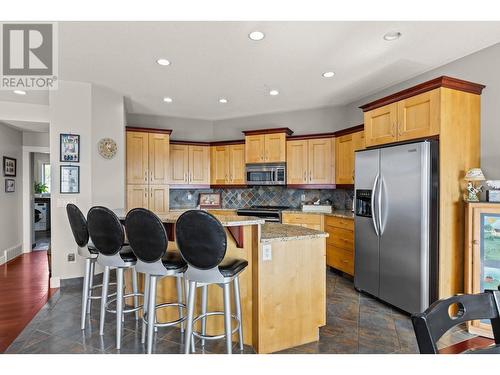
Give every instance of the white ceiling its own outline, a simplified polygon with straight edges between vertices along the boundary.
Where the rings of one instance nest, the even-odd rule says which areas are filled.
[[[92,82],[109,87],[125,96],[127,112],[214,120],[265,113],[347,104],[392,85],[494,44],[500,42],[500,22],[64,22],[59,24],[60,54],[59,66],[61,79]],[[388,42],[381,37],[388,31],[400,31],[403,35],[398,41]],[[267,34],[264,40],[257,42],[248,39],[247,34],[255,29]],[[173,63],[167,67],[156,65],[156,58],[168,58]],[[336,73],[335,78],[325,79],[320,74],[331,70]],[[269,87],[280,90],[280,95],[273,97],[268,95]],[[171,96],[175,101],[168,105],[161,100],[165,96]],[[230,103],[223,105],[218,103],[218,97],[227,97]]]

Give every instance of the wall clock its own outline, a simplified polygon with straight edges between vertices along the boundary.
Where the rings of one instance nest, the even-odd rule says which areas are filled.
[[[106,159],[111,159],[116,155],[117,151],[117,145],[115,141],[113,139],[109,138],[102,138],[98,143],[98,151],[101,156]]]

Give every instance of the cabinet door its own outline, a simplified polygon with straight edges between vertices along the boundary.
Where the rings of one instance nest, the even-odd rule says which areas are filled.
[[[149,186],[146,184],[139,185],[137,184],[127,184],[127,210],[130,210],[134,208],[144,208],[148,209],[149,205],[149,190],[148,192]]]
[[[169,212],[169,185],[150,185],[149,190],[149,209],[158,215],[163,215]]]
[[[148,182],[148,133],[127,131],[126,134],[126,158],[127,184],[144,184]]]
[[[421,138],[439,134],[440,108],[440,89],[436,89],[431,91],[420,94],[398,102],[398,139],[399,141]]]
[[[286,162],[286,137],[285,133],[278,133],[276,134],[269,134],[265,135],[265,149],[264,156],[265,162],[271,162],[269,163],[280,162]]]
[[[246,183],[245,172],[245,145],[241,144],[229,146],[229,175],[230,183],[236,185],[242,185]]]
[[[297,225],[308,228],[318,230],[323,230],[324,224],[324,216],[321,214],[311,214],[289,213],[283,212],[282,216],[282,220],[283,224]]]
[[[211,146],[211,158],[210,162],[211,170],[211,184],[216,185],[224,185],[229,183],[229,165],[230,161],[229,154],[229,146]]]
[[[245,137],[245,157],[246,163],[263,163],[265,160],[265,135],[253,135]]]
[[[189,149],[187,145],[178,145],[174,144],[170,146],[170,184],[188,184],[189,160]]]
[[[189,184],[193,184],[197,185],[199,184],[206,185],[210,185],[210,159],[209,155],[210,147],[208,146],[199,146],[189,145],[189,176],[188,178]]]
[[[333,166],[332,143],[331,138],[327,138],[323,139],[314,139],[308,141],[308,164],[309,176],[308,182],[311,184],[333,184],[334,182],[332,178],[333,170]]]
[[[149,184],[162,185],[168,184],[169,178],[169,134],[161,134],[149,133]]]
[[[354,151],[362,150],[366,148],[365,143],[365,136],[364,131],[360,131],[352,134],[353,138],[353,147]]]
[[[308,140],[297,140],[293,141],[287,141],[287,184],[306,184],[308,180]]]
[[[364,113],[365,139],[366,147],[388,143],[395,142],[397,139],[396,127],[397,121],[397,103],[393,103]]]
[[[354,155],[353,134],[349,134],[347,135],[341,136],[336,139],[335,151],[336,155],[335,160],[335,176],[336,184],[354,184]]]

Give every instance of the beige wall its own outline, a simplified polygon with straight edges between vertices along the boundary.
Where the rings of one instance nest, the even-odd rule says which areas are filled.
[[[346,109],[346,126],[357,125],[363,121],[362,111],[358,107],[375,99],[391,94],[400,90],[442,75],[446,75],[487,85],[481,97],[481,166],[487,179],[500,179],[500,92],[500,44],[498,44],[452,62],[407,81],[391,87],[349,105]]]
[[[0,217],[0,265],[13,258],[22,252],[22,132],[0,123],[0,161],[2,169],[3,167],[3,156],[6,156],[17,159],[17,168],[16,177],[12,177],[16,182],[15,193],[5,193],[5,181],[6,177],[3,177],[3,169],[0,173],[2,177],[0,180],[0,208],[1,212]]]
[[[24,146],[47,147],[49,147],[49,133],[47,132],[35,132],[23,131],[22,136],[23,147]]]

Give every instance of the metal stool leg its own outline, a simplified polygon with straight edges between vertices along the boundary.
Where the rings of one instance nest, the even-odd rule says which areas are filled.
[[[176,277],[177,300],[178,303],[182,303],[183,299],[182,282],[181,277]],[[178,306],[179,319],[183,319],[183,310],[182,306]],[[180,325],[181,334],[185,333],[184,332],[184,322],[181,322]]]
[[[143,307],[143,316],[146,316],[148,309],[149,288],[150,283],[150,279],[149,275],[145,274],[144,288]],[[143,320],[142,326],[142,330],[141,343],[145,344],[147,326],[146,325],[145,321]]]
[[[226,341],[226,346],[227,354],[232,354],[232,340],[231,317],[231,312],[230,289],[230,284],[228,283],[223,284],[224,304],[224,321]]]
[[[116,269],[117,279],[117,285],[116,308],[116,349],[121,349],[121,339],[122,329],[123,321],[122,323],[123,315],[123,299],[124,287],[123,283],[124,279],[123,275],[124,269],[119,267]]]
[[[238,331],[239,339],[239,348],[242,352],[244,350],[243,333],[243,324],[242,319],[241,304],[240,293],[239,278],[235,277],[233,281],[235,307],[236,311],[236,315],[239,320],[239,327]]]
[[[108,293],[110,268],[107,266],[105,266],[103,274],[103,283],[101,296],[100,315],[100,323],[99,334],[102,335],[104,334],[104,329],[106,310],[107,299]]]
[[[157,277],[151,275],[150,278],[149,292],[148,303],[148,309],[147,318],[148,324],[147,329],[148,327],[147,338],[147,353],[150,354],[152,353],[153,340],[155,323],[156,323],[156,295]]]
[[[204,285],[202,288],[201,309],[201,315],[206,314],[207,310],[207,305],[208,289],[208,285]],[[201,334],[204,335],[206,334],[206,317],[201,318]],[[205,339],[201,339],[201,346],[204,347],[205,345]]]
[[[81,319],[81,330],[85,329],[86,318],[87,310],[87,306],[89,299],[89,287],[91,267],[91,262],[90,258],[86,258],[85,261],[85,272],[83,282],[82,298]]]
[[[133,298],[134,302],[134,308],[136,308],[139,306],[138,291],[138,287],[137,272],[135,268],[136,267],[132,267],[132,284],[134,296]],[[139,310],[135,311],[135,319],[138,320],[139,320]]]
[[[91,314],[91,312],[92,298],[91,298],[93,290],[93,282],[95,270],[95,259],[91,259],[90,266],[89,288],[88,300],[87,307],[87,314]]]
[[[194,314],[194,309],[196,289],[196,282],[192,281],[189,281],[189,285],[187,305],[187,320],[185,332],[185,345],[184,350],[185,354],[190,354],[190,345],[194,340],[192,334]]]

